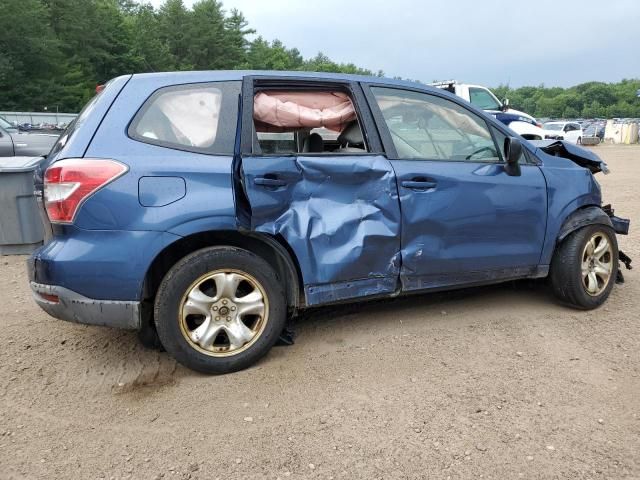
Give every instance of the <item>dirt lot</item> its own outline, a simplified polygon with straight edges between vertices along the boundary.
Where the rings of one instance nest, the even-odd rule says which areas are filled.
[[[298,340],[294,346],[276,348],[259,365],[247,371],[220,377],[203,377],[175,364],[165,353],[143,350],[133,333],[55,321],[39,310],[29,296],[23,257],[0,257],[0,478],[227,478],[479,478],[510,479],[519,478],[640,479],[640,277],[637,271],[625,272],[627,283],[616,287],[607,304],[597,311],[579,312],[556,305],[544,285],[529,282],[320,310],[308,314],[297,324]],[[640,196],[640,147],[599,147],[597,151],[608,161],[613,174],[600,177],[606,201],[612,201],[619,214],[636,222],[631,235],[620,239],[621,247],[640,264]]]

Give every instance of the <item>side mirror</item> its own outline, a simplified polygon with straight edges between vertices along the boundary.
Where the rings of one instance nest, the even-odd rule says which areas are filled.
[[[514,137],[507,137],[504,142],[505,162],[505,172],[510,176],[520,176],[521,172],[519,160],[522,155],[522,150],[523,148],[520,140]]]
[[[509,109],[509,104],[510,102],[508,98],[505,98],[502,103],[502,111],[506,111],[505,112]]]

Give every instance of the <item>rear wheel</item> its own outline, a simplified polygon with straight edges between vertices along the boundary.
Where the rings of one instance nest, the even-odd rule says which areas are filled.
[[[178,361],[191,369],[205,373],[227,373],[247,368],[267,353],[277,340],[286,323],[286,306],[285,297],[275,272],[268,263],[251,252],[231,247],[216,247],[197,251],[178,262],[164,278],[156,296],[155,315],[158,334],[164,346]]]
[[[614,285],[618,269],[618,249],[615,234],[611,228],[604,225],[591,225],[580,229],[570,234],[557,248],[552,261],[550,277],[554,292],[562,301],[580,309],[592,309],[601,305],[608,297]]]

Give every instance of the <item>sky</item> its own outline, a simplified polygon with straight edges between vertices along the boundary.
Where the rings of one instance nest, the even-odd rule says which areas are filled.
[[[352,63],[374,71],[383,70],[386,76],[397,76],[426,82],[455,79],[461,82],[494,86],[505,84],[515,87],[526,85],[569,86],[592,80],[610,82],[640,77],[640,0],[422,0],[324,0],[317,2],[305,0],[222,0],[225,10],[239,9],[259,35],[268,40],[279,39],[288,47],[297,47],[306,59],[321,51],[335,61]],[[164,0],[150,0],[157,7]],[[183,0],[190,7],[195,0]]]

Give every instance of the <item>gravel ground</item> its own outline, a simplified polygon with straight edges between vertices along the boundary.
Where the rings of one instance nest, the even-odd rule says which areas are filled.
[[[164,353],[142,349],[134,333],[58,322],[37,309],[29,294],[23,257],[0,257],[0,478],[163,478],[167,479],[264,478],[385,478],[601,479],[640,478],[640,279],[636,270],[625,272],[627,283],[615,288],[609,301],[597,311],[580,312],[557,305],[543,283],[523,282],[455,292],[317,310],[305,315],[297,325],[298,340],[294,346],[276,348],[254,368],[228,376],[204,377],[178,365]],[[621,248],[640,264],[639,196],[640,147],[597,147],[612,169],[610,176],[599,175],[606,202],[612,202],[620,215],[632,217],[632,234],[620,239]]]

